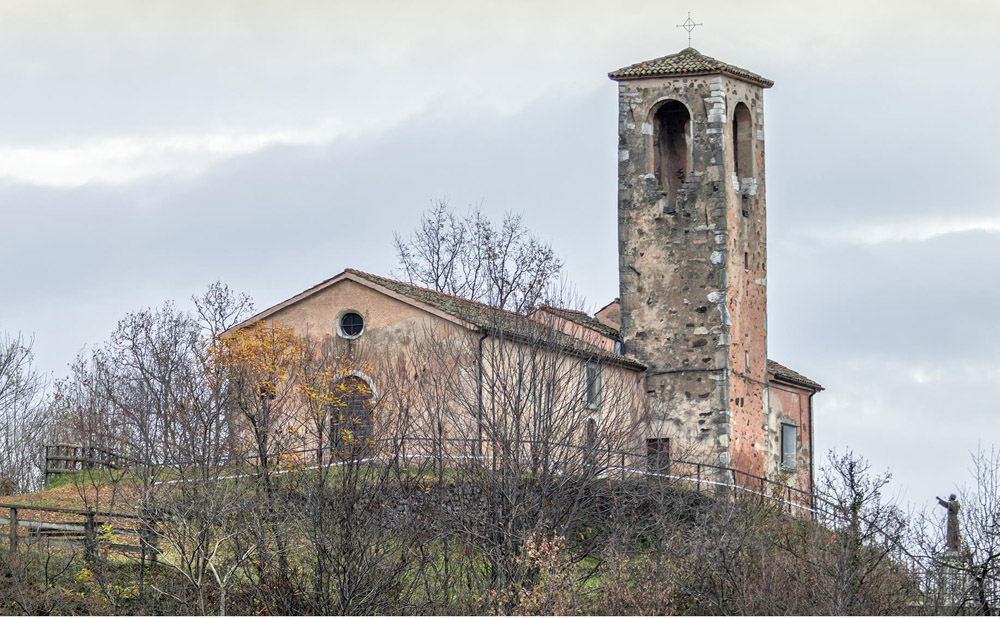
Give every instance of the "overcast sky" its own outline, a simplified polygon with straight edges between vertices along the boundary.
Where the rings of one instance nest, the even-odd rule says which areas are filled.
[[[393,267],[392,232],[410,230],[429,203],[442,197],[459,207],[480,202],[491,215],[514,209],[565,258],[569,277],[594,310],[617,296],[616,215],[616,86],[605,75],[617,67],[678,51],[688,43],[680,24],[692,10],[696,49],[776,80],[766,95],[770,356],[827,386],[815,400],[818,449],[851,447],[895,475],[893,487],[904,500],[920,504],[968,479],[969,451],[995,443],[1000,429],[1000,327],[1000,218],[995,180],[999,170],[1000,4],[991,0],[934,2],[590,1],[179,1],[4,1],[0,3],[0,207],[2,213],[0,330],[34,335],[37,364],[58,377],[79,349],[104,341],[124,313],[171,299],[183,302],[218,278],[252,295],[263,309],[351,266],[385,275]]]

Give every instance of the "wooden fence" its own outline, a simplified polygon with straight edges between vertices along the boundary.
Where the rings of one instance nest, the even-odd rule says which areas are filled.
[[[93,561],[101,550],[114,550],[119,553],[142,555],[144,547],[147,560],[154,561],[159,551],[151,525],[136,515],[111,512],[99,512],[92,509],[82,510],[22,504],[0,503],[0,513],[6,512],[7,517],[0,517],[0,525],[8,525],[8,543],[11,551],[16,551],[23,540],[32,539],[55,545],[77,545],[83,547],[85,560]],[[76,517],[74,521],[55,521],[49,514]],[[135,528],[122,527],[126,523],[135,523]],[[136,540],[137,544],[119,543],[126,540]]]
[[[540,468],[572,474],[596,466],[598,476],[608,478],[661,480],[698,491],[715,490],[734,496],[738,494],[776,502],[789,512],[813,518],[832,530],[841,529],[852,518],[844,504],[813,489],[802,489],[730,467],[678,459],[650,462],[649,454],[601,449],[586,445],[566,445],[520,441],[518,449],[507,449],[499,442],[433,437],[409,437],[390,441],[372,441],[368,447],[346,456],[328,446],[320,449],[301,449],[293,452],[314,464],[304,466],[305,470],[354,464],[376,463],[407,468],[415,462],[429,460],[432,467],[469,466],[502,467],[512,459],[532,461],[540,455],[546,460]],[[120,514],[27,505],[0,503],[0,517],[7,510],[7,518],[0,518],[0,525],[9,525],[10,547],[15,549],[24,537],[43,538],[49,543],[83,544],[86,557],[93,558],[103,548],[141,556],[153,562],[159,552],[153,519],[161,522],[163,517],[143,518],[136,514]],[[134,463],[106,450],[76,445],[49,445],[45,451],[45,476],[96,468],[125,468]],[[909,554],[892,531],[883,531],[873,522],[877,533],[876,542],[890,548],[893,561],[907,569],[924,588],[924,593],[942,591],[942,586],[932,579],[940,577],[934,558]],[[229,466],[237,470],[218,479],[232,479],[257,475],[253,471],[239,472],[240,465],[257,464],[264,459],[255,454],[228,457],[216,454],[218,467]],[[77,516],[77,522],[55,522],[45,517],[46,512]],[[266,459],[273,463],[275,473],[283,473],[281,454],[273,454]],[[160,467],[182,467],[199,464],[195,462],[163,462]],[[183,478],[157,481],[153,485],[186,483]],[[122,528],[122,523],[134,523],[134,528]],[[118,543],[126,538],[139,544]],[[24,517],[36,513],[43,516]]]
[[[60,474],[71,473],[92,469],[118,469],[124,467],[127,463],[125,458],[113,452],[92,446],[65,444],[56,444],[44,446],[44,468],[45,482],[48,483],[52,477]]]

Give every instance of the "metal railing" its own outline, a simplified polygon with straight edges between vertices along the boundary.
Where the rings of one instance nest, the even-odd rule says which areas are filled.
[[[500,437],[481,440],[440,436],[403,436],[378,440],[362,439],[351,445],[300,447],[270,454],[265,460],[256,454],[213,455],[211,465],[236,469],[216,479],[236,479],[260,475],[261,471],[239,471],[242,466],[258,467],[262,460],[269,461],[268,470],[275,473],[377,463],[405,468],[424,467],[432,470],[461,467],[476,467],[493,470],[516,467],[522,472],[581,473],[594,478],[605,478],[661,480],[698,491],[710,490],[775,502],[789,512],[809,517],[832,529],[849,525],[852,517],[848,505],[813,489],[799,488],[733,467],[682,459],[669,459],[650,467],[649,454],[613,448],[599,444],[576,444]],[[917,586],[929,599],[940,592],[940,567],[933,557],[913,555],[900,543],[893,532],[879,529],[876,522],[864,522],[877,532],[876,541],[889,549],[895,562],[906,569]],[[0,519],[0,524],[11,523],[11,547],[17,547],[17,527],[36,526],[40,522],[18,521],[18,510],[59,511],[80,515],[86,519],[73,530],[82,533],[82,541],[93,540],[95,521],[93,512],[0,503],[0,509],[10,509],[10,519]],[[107,459],[108,450],[74,451],[71,459],[64,450],[50,452],[47,447],[47,470],[49,458],[88,463],[100,462],[115,467],[130,467],[137,462],[121,456]],[[163,461],[154,466],[162,468],[209,465],[197,460]],[[186,483],[184,478],[169,477],[154,483],[159,484]],[[114,514],[115,517],[142,520],[136,515]],[[297,462],[295,469],[288,466],[290,459]],[[62,466],[58,470],[81,470]],[[138,547],[128,547],[132,552],[142,549]]]

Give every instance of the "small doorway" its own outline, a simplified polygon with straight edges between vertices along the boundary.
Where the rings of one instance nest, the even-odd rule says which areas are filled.
[[[662,473],[668,472],[670,464],[670,439],[663,437],[646,439],[647,455],[647,467],[651,472]]]

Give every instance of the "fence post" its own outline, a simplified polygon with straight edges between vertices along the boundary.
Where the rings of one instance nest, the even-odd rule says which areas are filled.
[[[18,539],[17,531],[18,527],[18,514],[16,508],[9,508],[9,543],[10,551],[13,552],[17,551]]]
[[[95,562],[97,556],[96,547],[96,525],[95,516],[93,508],[88,508],[86,516],[85,529],[84,535],[85,551],[84,555],[87,562],[91,564]]]
[[[157,562],[157,556],[160,552],[159,543],[159,537],[155,529],[156,521],[152,519],[152,513],[148,510],[143,508],[140,524],[140,546],[151,567]]]

